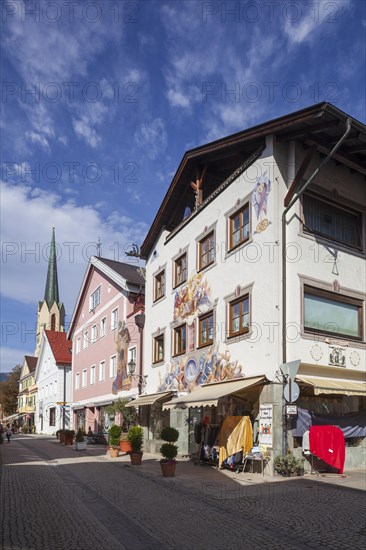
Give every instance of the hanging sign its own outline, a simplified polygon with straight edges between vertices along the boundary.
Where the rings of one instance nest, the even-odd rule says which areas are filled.
[[[267,446],[272,447],[273,444],[272,439],[272,433],[273,411],[273,404],[260,405],[259,433],[259,443]]]

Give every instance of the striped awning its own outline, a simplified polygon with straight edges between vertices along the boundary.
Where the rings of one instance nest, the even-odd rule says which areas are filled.
[[[366,396],[366,383],[361,381],[346,380],[306,376],[297,376],[296,379],[299,382],[314,388],[314,395],[327,394],[351,395],[362,396]]]
[[[163,403],[169,400],[174,396],[174,392],[170,391],[168,392],[162,392],[140,396],[136,399],[127,404],[126,407],[142,406],[151,405],[157,402]]]
[[[211,384],[201,386],[186,396],[178,397],[163,405],[163,409],[165,409],[199,407],[212,406],[217,406],[220,398],[230,395],[241,397],[250,388],[264,381],[266,377],[262,376],[259,377],[247,378],[243,379]]]

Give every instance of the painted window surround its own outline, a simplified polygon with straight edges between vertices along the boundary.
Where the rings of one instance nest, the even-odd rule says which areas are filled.
[[[346,337],[335,334],[316,333],[316,337],[317,341],[324,342],[335,339],[341,344],[347,346],[364,349],[366,348],[365,335],[366,293],[365,293],[344,287],[341,287],[339,292],[337,293],[340,297],[353,298],[362,302],[362,313],[363,335],[362,341],[354,339],[347,339]],[[300,310],[301,338],[314,341],[314,333],[304,331],[304,287],[306,285],[330,292],[335,293],[333,285],[331,283],[327,283],[321,280],[298,274],[300,285]]]
[[[358,250],[358,249],[317,234],[316,235],[308,231],[304,230],[304,217],[302,200],[299,201],[300,214],[298,224],[299,224],[298,235],[303,238],[313,241],[315,243],[319,242],[326,246],[328,245],[335,246],[340,250],[359,257],[366,258],[366,213],[360,209],[360,205],[349,200],[345,197],[339,194],[337,199],[335,199],[334,195],[322,187],[312,185],[311,190],[320,197],[326,200],[328,199],[335,203],[358,212],[361,216],[361,227],[362,233],[361,238],[362,250]]]
[[[236,253],[244,247],[253,241],[252,212],[251,204],[252,192],[242,198],[238,198],[234,206],[224,213],[224,216],[226,220],[226,231],[225,254],[225,259]],[[234,247],[230,250],[230,243],[231,239],[230,235],[231,221],[231,217],[237,212],[238,212],[246,206],[248,203],[249,211],[249,235],[248,239]]]
[[[196,244],[196,267],[197,273],[204,273],[217,265],[217,256],[219,252],[217,242],[217,221],[209,226],[205,228],[206,229],[195,238]],[[205,238],[209,236],[213,232],[214,234],[214,261],[208,265],[200,269],[200,244]]]
[[[237,342],[241,340],[250,338],[253,332],[252,323],[253,312],[252,301],[252,295],[254,284],[253,282],[243,286],[238,285],[238,288],[240,288],[239,292],[235,291],[228,295],[224,296],[225,307],[226,311],[225,320],[225,338],[224,342],[228,344],[233,342]],[[249,295],[249,331],[241,334],[236,334],[232,336],[229,336],[230,322],[230,303],[231,303],[245,296],[245,295]]]
[[[188,245],[183,248],[182,248],[172,257],[171,262],[172,270],[171,283],[172,293],[175,293],[177,290],[179,288],[186,284],[189,277],[189,255],[188,253],[189,249],[189,245]],[[185,254],[186,256],[186,272],[187,276],[186,280],[176,286],[175,285],[175,267],[176,269],[175,263],[180,257],[184,255]],[[167,277],[166,280],[167,282]]]

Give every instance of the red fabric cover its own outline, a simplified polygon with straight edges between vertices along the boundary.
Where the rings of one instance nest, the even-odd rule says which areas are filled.
[[[343,431],[336,426],[327,425],[323,426],[311,426],[309,435],[310,443],[310,452],[333,467],[339,469],[339,473],[343,474],[345,458],[345,441]]]

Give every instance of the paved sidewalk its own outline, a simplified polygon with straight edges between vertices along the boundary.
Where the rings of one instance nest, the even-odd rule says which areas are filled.
[[[176,478],[162,478],[158,456],[145,453],[141,467],[132,467],[128,456],[111,459],[105,446],[88,446],[86,451],[77,452],[74,448],[61,445],[56,439],[45,436],[16,435],[10,444],[4,443],[0,448],[0,454],[4,463],[1,469],[1,502],[0,521],[3,525],[1,547],[7,550],[102,549],[165,550],[202,550],[209,546],[211,550],[266,549],[360,549],[365,547],[365,472],[348,472],[346,477],[306,476],[302,478],[272,478],[255,474],[237,474],[204,466],[195,466],[188,460],[178,461]]]

